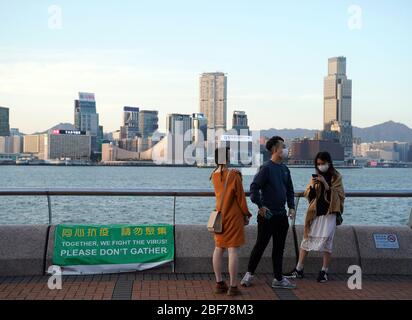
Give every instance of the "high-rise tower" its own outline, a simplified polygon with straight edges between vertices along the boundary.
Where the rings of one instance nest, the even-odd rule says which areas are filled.
[[[328,74],[324,80],[324,132],[337,132],[339,139],[345,150],[345,158],[351,158],[353,146],[352,141],[352,80],[346,78],[346,57],[332,57],[328,61]]]
[[[213,73],[203,73],[200,78],[200,112],[207,118],[208,124],[208,129],[216,129],[214,130],[222,129],[226,130],[227,118],[227,76],[221,72],[217,72]]]
[[[9,136],[10,134],[9,114],[9,109],[4,107],[0,107],[0,136]]]
[[[91,147],[92,153],[100,152],[101,148],[100,143],[102,138],[101,135],[101,131],[99,127],[99,115],[96,111],[96,105],[95,96],[93,93],[89,93],[79,92],[79,99],[75,100],[74,117],[74,125],[77,130],[84,131],[91,136]]]

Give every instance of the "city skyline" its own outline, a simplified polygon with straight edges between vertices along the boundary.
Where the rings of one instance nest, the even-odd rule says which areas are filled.
[[[243,110],[248,114],[251,129],[288,128],[322,128],[323,99],[322,84],[326,70],[325,61],[330,57],[344,55],[348,60],[348,73],[354,81],[353,126],[365,127],[391,120],[404,123],[412,128],[411,104],[408,94],[412,82],[407,75],[412,71],[412,47],[407,40],[412,25],[410,1],[399,2],[395,5],[365,1],[356,2],[362,14],[362,27],[352,29],[348,24],[353,14],[349,9],[352,3],[346,1],[338,3],[324,1],[276,3],[264,1],[251,4],[229,1],[219,5],[219,10],[215,11],[216,1],[211,1],[200,8],[198,4],[180,1],[173,4],[163,2],[160,10],[158,5],[125,1],[121,5],[113,3],[102,5],[95,1],[79,4],[61,0],[62,25],[60,29],[50,28],[49,1],[17,1],[7,4],[7,10],[0,10],[0,75],[0,105],[10,108],[10,124],[26,133],[41,131],[60,122],[71,122],[72,116],[71,108],[74,95],[79,91],[95,92],[100,121],[107,133],[116,130],[121,122],[120,108],[129,104],[159,111],[160,129],[165,132],[165,115],[173,112],[187,114],[197,112],[199,99],[198,78],[202,72],[222,71],[228,75],[227,110],[229,115],[235,110]],[[0,7],[6,7],[6,2],[0,1]]]
[[[13,133],[13,135],[19,135],[23,134],[27,135],[36,134],[42,133],[57,125],[62,124],[74,124],[70,119],[58,120],[57,121],[49,124],[49,126],[44,127],[36,129],[33,131],[25,131],[22,127],[18,125],[19,121],[18,120],[13,123],[17,125],[12,125],[12,122],[10,120],[10,134],[14,130],[18,133]],[[300,126],[291,127],[273,126],[265,128],[255,129],[251,125],[251,130],[261,130],[265,131],[273,129],[282,130],[305,130],[318,131],[320,132],[323,128],[324,123],[321,121],[318,127]],[[371,123],[367,125],[361,126],[355,124],[354,127],[364,129],[372,127],[383,124],[389,122],[398,123],[412,129],[412,125],[409,125],[408,122],[403,119],[396,121],[391,118],[375,123]],[[104,130],[104,134],[119,132],[121,131],[122,123],[122,117],[121,115],[117,117],[120,119],[118,125],[114,124],[114,126],[111,130],[107,130],[103,125]],[[167,132],[167,117],[169,113],[166,113],[162,122],[160,115],[159,117],[159,124],[165,124],[163,125],[159,125],[159,131],[163,132],[163,133]],[[13,107],[9,107],[3,106],[0,108],[9,109],[10,113],[10,118],[12,118]],[[123,107],[119,107],[117,111],[118,115],[123,113]],[[190,115],[199,114],[198,112],[189,112]],[[233,109],[231,113],[232,114],[238,110]],[[150,108],[154,111],[158,111],[152,108]],[[142,110],[143,111],[152,111],[150,110]],[[229,125],[228,130],[231,129]],[[177,112],[170,112],[173,113],[179,113]]]

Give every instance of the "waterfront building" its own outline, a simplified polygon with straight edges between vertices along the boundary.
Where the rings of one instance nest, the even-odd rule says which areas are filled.
[[[135,151],[131,151],[121,148],[117,146],[113,143],[104,143],[102,146],[102,161],[103,163],[119,161],[136,161],[140,160],[140,153]]]
[[[129,151],[138,152],[139,148],[139,137],[136,137],[132,139],[121,139],[117,141],[116,140],[117,145],[121,148]]]
[[[88,161],[91,157],[92,152],[91,137],[87,132],[78,130],[76,127],[70,124],[60,124],[42,133],[24,136],[23,141],[23,152],[26,154],[31,154],[41,160],[57,160],[64,159]]]
[[[61,159],[80,160],[84,160],[86,161],[90,159],[91,147],[91,137],[83,133],[76,133],[78,134],[60,132],[49,135],[48,148],[45,148],[44,159]]]
[[[9,114],[9,108],[1,107],[0,108],[0,136],[9,136],[10,134]]]
[[[92,150],[93,153],[98,153],[102,150],[100,145],[102,138],[102,129],[99,125],[99,115],[96,110],[96,102],[94,93],[79,92],[79,99],[75,100],[74,117],[74,125],[77,130],[85,132],[91,136]]]
[[[410,143],[406,142],[390,141],[378,141],[380,142],[364,143],[354,143],[354,155],[357,157],[365,158],[369,160],[385,161],[392,162],[406,162],[410,161],[409,158]]]
[[[87,161],[90,160],[91,150],[91,136],[86,134],[84,131],[71,130],[60,130],[56,129],[49,133],[40,135],[40,146],[39,159],[48,160],[60,159],[79,160]]]
[[[117,141],[121,139],[121,131],[119,130],[112,132],[111,136],[113,141]]]
[[[148,150],[153,147],[153,144],[152,137],[138,137],[137,140],[137,151],[140,152],[144,152]]]
[[[155,144],[153,143],[152,138],[143,138],[139,137],[138,139],[139,147],[138,145],[139,151],[131,151],[121,148],[114,143],[104,143],[102,147],[102,159],[103,163],[123,161],[159,161],[158,157],[164,159],[164,163],[171,164],[170,157],[170,148],[168,148],[168,136],[162,138]]]
[[[17,154],[22,153],[23,149],[23,138],[20,136],[0,136],[0,153],[7,154]]]
[[[29,154],[35,154],[39,153],[39,135],[37,134],[33,135],[25,135],[23,139],[23,152]]]
[[[409,151],[410,145],[408,142],[396,142],[395,145],[395,151],[399,153],[399,161],[404,162],[408,162]]]
[[[373,150],[381,151],[380,155],[382,160],[389,161],[396,161],[407,162],[408,158],[409,147],[409,143],[405,142],[391,141],[382,141],[378,142],[374,142],[370,144],[370,149]]]
[[[192,141],[196,144],[200,142],[201,143],[205,142],[207,138],[207,119],[204,115],[203,113],[193,113],[192,116],[192,130],[193,128]]]
[[[6,136],[0,136],[0,154],[9,154],[13,152],[10,152],[11,147],[10,146],[10,137]]]
[[[291,144],[290,163],[295,164],[307,164],[312,165],[315,158],[318,152],[325,151],[330,153],[334,161],[339,162],[344,161],[344,147],[339,143],[331,141],[324,140],[306,139],[301,140],[294,140]]]
[[[369,143],[359,143],[360,141],[356,142],[358,143],[354,143],[353,148],[353,153],[354,157],[366,157],[366,152],[370,150],[371,144]]]
[[[173,113],[167,115],[166,124],[166,131],[173,135],[179,135],[183,136],[184,134],[192,129],[192,120],[189,114],[181,114]]]
[[[139,133],[142,138],[147,138],[151,137],[158,128],[158,111],[148,110],[142,110],[139,112],[138,125],[138,129]]]
[[[13,154],[18,154],[23,152],[23,137],[21,136],[10,136],[12,147],[13,148],[11,150]]]
[[[236,131],[238,135],[245,134],[245,132],[247,132],[246,134],[249,135],[249,131],[248,120],[246,113],[243,111],[235,111],[233,112],[232,123],[232,129]]]
[[[192,120],[190,115],[186,114],[178,114],[174,113],[167,115],[166,124],[166,129],[172,140],[172,156],[173,162],[180,164],[184,162],[184,149],[191,144],[192,128]]]
[[[371,149],[367,151],[366,150],[365,157],[369,160],[383,161],[392,162],[397,162],[400,160],[399,157],[399,153],[394,151],[390,151],[381,149]]]
[[[252,150],[252,142],[246,139],[250,136],[250,130],[249,130],[247,114],[243,111],[234,111],[232,119],[232,129],[227,133],[230,135],[238,136],[238,141],[234,142],[232,140],[229,144],[231,149],[233,160],[235,164],[248,164],[251,162]]]
[[[123,123],[120,130],[121,134],[120,133],[121,139],[133,139],[138,136],[139,132],[139,108],[127,106],[123,108]]]
[[[133,152],[143,152],[149,149],[153,146],[153,141],[151,137],[136,137],[133,139],[121,139],[117,141],[114,142],[114,145],[116,145],[121,149],[122,149]]]

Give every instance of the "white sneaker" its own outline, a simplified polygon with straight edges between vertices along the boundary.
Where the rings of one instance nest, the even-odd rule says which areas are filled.
[[[254,277],[250,272],[247,272],[241,281],[241,285],[244,287],[250,287],[252,284]]]
[[[272,288],[285,289],[295,289],[297,286],[289,281],[287,278],[283,277],[284,278],[280,281],[276,280],[278,279],[273,279],[272,284]]]

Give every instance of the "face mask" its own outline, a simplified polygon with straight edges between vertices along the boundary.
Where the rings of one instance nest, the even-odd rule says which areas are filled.
[[[285,147],[282,151],[282,159],[287,159],[289,154],[289,150],[286,148]]]
[[[325,164],[323,165],[319,165],[318,167],[319,171],[323,173],[327,172],[329,168],[329,164]]]

